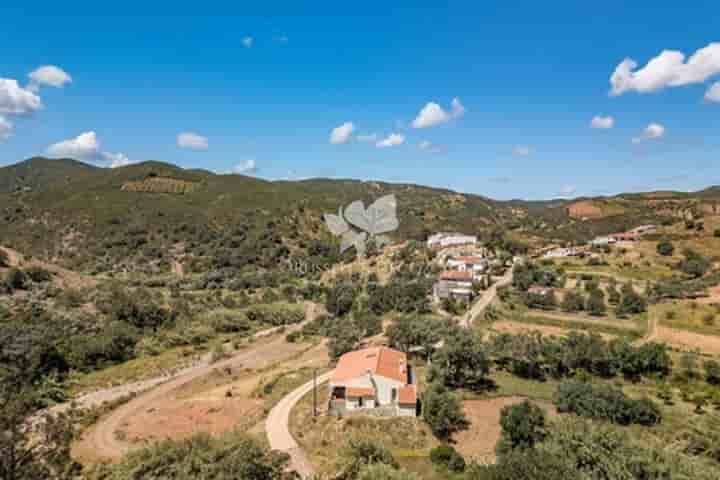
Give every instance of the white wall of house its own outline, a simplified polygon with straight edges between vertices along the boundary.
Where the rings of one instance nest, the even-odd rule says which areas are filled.
[[[362,409],[370,409],[375,408],[376,404],[374,398],[364,397],[362,400],[362,406],[360,405],[361,401],[359,398],[347,398],[345,402],[345,407],[347,411],[350,411]]]
[[[368,375],[364,375],[338,383],[330,383],[329,387],[331,392],[335,386],[343,386],[347,388],[372,388],[376,390],[377,398],[378,402],[377,406],[391,405],[396,401],[399,389],[404,385],[404,383],[378,375],[373,375],[372,378]],[[346,398],[347,409],[351,408],[348,402],[352,399]],[[393,388],[395,391],[394,401],[393,399]],[[373,408],[377,405],[373,404],[373,406],[364,408]]]
[[[398,408],[397,413],[398,411],[398,416],[411,417],[415,417],[416,415],[416,405],[399,405]]]

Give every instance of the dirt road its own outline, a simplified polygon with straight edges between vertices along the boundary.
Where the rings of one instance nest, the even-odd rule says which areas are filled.
[[[303,478],[311,478],[315,473],[312,465],[308,460],[304,452],[293,437],[289,430],[289,420],[292,409],[301,399],[313,389],[315,381],[309,381],[283,398],[270,412],[266,420],[265,428],[271,449],[287,452],[291,458],[290,468],[295,471]],[[321,385],[329,380],[333,372],[331,371],[317,377],[317,385]]]
[[[487,307],[494,299],[497,294],[498,288],[508,285],[511,283],[513,277],[512,273],[512,269],[508,269],[508,271],[501,277],[487,290],[483,293],[480,299],[473,304],[469,311],[464,314],[460,319],[460,326],[467,328],[471,327],[474,319],[487,308]]]
[[[134,447],[118,438],[115,434],[131,416],[148,408],[148,405],[161,399],[187,384],[211,373],[217,369],[235,368],[254,369],[262,368],[286,359],[297,353],[298,345],[288,344],[282,336],[246,349],[233,357],[214,363],[204,362],[188,368],[171,378],[161,377],[125,386],[91,394],[82,399],[81,408],[95,405],[101,397],[105,401],[124,396],[134,387],[142,386],[154,388],[139,395],[119,407],[89,430],[81,440],[82,448],[94,451],[97,457],[111,460],[118,459]],[[306,321],[312,320],[316,314],[316,305],[308,303],[306,307]],[[255,338],[267,337],[277,332],[278,328],[273,328],[256,333]],[[60,405],[54,410],[67,409],[69,405]],[[293,330],[301,327],[294,325]]]

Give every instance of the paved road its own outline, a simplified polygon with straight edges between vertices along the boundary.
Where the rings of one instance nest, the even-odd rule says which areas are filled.
[[[309,381],[283,398],[270,412],[266,420],[265,427],[270,446],[274,450],[286,452],[290,455],[290,468],[295,471],[303,478],[311,478],[315,473],[313,467],[289,430],[289,420],[292,409],[305,395],[312,391],[315,381]],[[317,377],[317,384],[321,385],[329,380],[333,372],[331,371]]]
[[[483,312],[494,299],[496,297],[498,288],[508,285],[513,281],[512,268],[509,268],[505,274],[501,277],[489,288],[482,295],[461,318],[459,323],[461,327],[468,328],[472,326],[473,319]]]

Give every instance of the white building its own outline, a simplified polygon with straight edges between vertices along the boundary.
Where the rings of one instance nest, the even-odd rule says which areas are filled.
[[[454,246],[465,245],[475,245],[477,242],[477,236],[466,235],[458,233],[438,233],[431,236],[427,239],[427,244],[428,248],[440,249]]]
[[[365,411],[369,413],[390,416],[416,416],[417,404],[417,392],[412,373],[405,353],[385,347],[376,347],[347,353],[340,357],[329,383],[330,399],[329,409],[332,414],[341,415],[348,413]]]
[[[487,271],[489,267],[489,262],[487,259],[476,256],[456,256],[448,259],[446,263],[447,268],[453,270],[464,272],[467,271],[472,272],[473,279],[476,279]]]

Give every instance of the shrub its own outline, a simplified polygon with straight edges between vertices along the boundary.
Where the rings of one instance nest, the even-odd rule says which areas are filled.
[[[420,478],[415,474],[383,464],[373,464],[362,467],[357,477],[357,480],[420,480]]]
[[[24,290],[28,288],[28,278],[26,274],[21,270],[17,268],[11,268],[6,275],[5,282],[10,291],[15,290]]]
[[[711,268],[712,264],[711,260],[703,256],[691,249],[687,249],[684,253],[684,260],[680,262],[679,266],[680,270],[693,278],[698,278],[703,276]]]
[[[451,445],[443,444],[430,450],[430,460],[435,465],[454,472],[461,472],[465,470],[466,463],[463,457]]]
[[[590,315],[597,316],[602,316],[606,314],[605,298],[604,293],[599,289],[593,289],[590,293],[587,303],[586,309]]]
[[[583,296],[580,292],[574,291],[569,291],[565,296],[561,305],[562,309],[567,312],[576,312],[584,310],[585,306],[585,300]]]
[[[336,478],[344,480],[352,480],[357,478],[361,470],[366,467],[372,465],[385,465],[394,468],[398,468],[398,465],[390,451],[381,444],[371,439],[359,438],[352,438],[347,444],[341,453],[338,468],[339,474]]]
[[[302,307],[298,305],[277,303],[275,304],[261,304],[248,307],[245,312],[248,319],[254,322],[266,324],[273,326],[279,326],[299,323],[304,320],[304,313]]]
[[[50,271],[41,267],[37,266],[31,266],[24,271],[30,279],[34,282],[39,283],[47,282],[52,280],[52,275]]]
[[[712,385],[720,385],[720,362],[713,360],[708,360],[704,362],[703,367],[705,371],[705,378],[707,382]]]
[[[616,306],[616,314],[620,317],[626,317],[629,315],[644,313],[647,309],[647,301],[635,291],[631,284],[627,284],[622,287],[620,303]]]
[[[660,423],[662,417],[659,409],[650,399],[634,400],[627,398],[622,391],[613,387],[604,385],[593,385],[588,383],[573,381],[563,383],[558,387],[554,401],[560,413],[571,412],[583,417],[602,419],[621,425],[639,424],[647,426],[651,426]]]
[[[656,249],[659,255],[666,256],[673,256],[675,249],[674,245],[670,242],[665,240],[658,243]]]
[[[9,260],[9,256],[5,250],[1,249],[0,250],[0,268],[6,268],[10,266]]]

